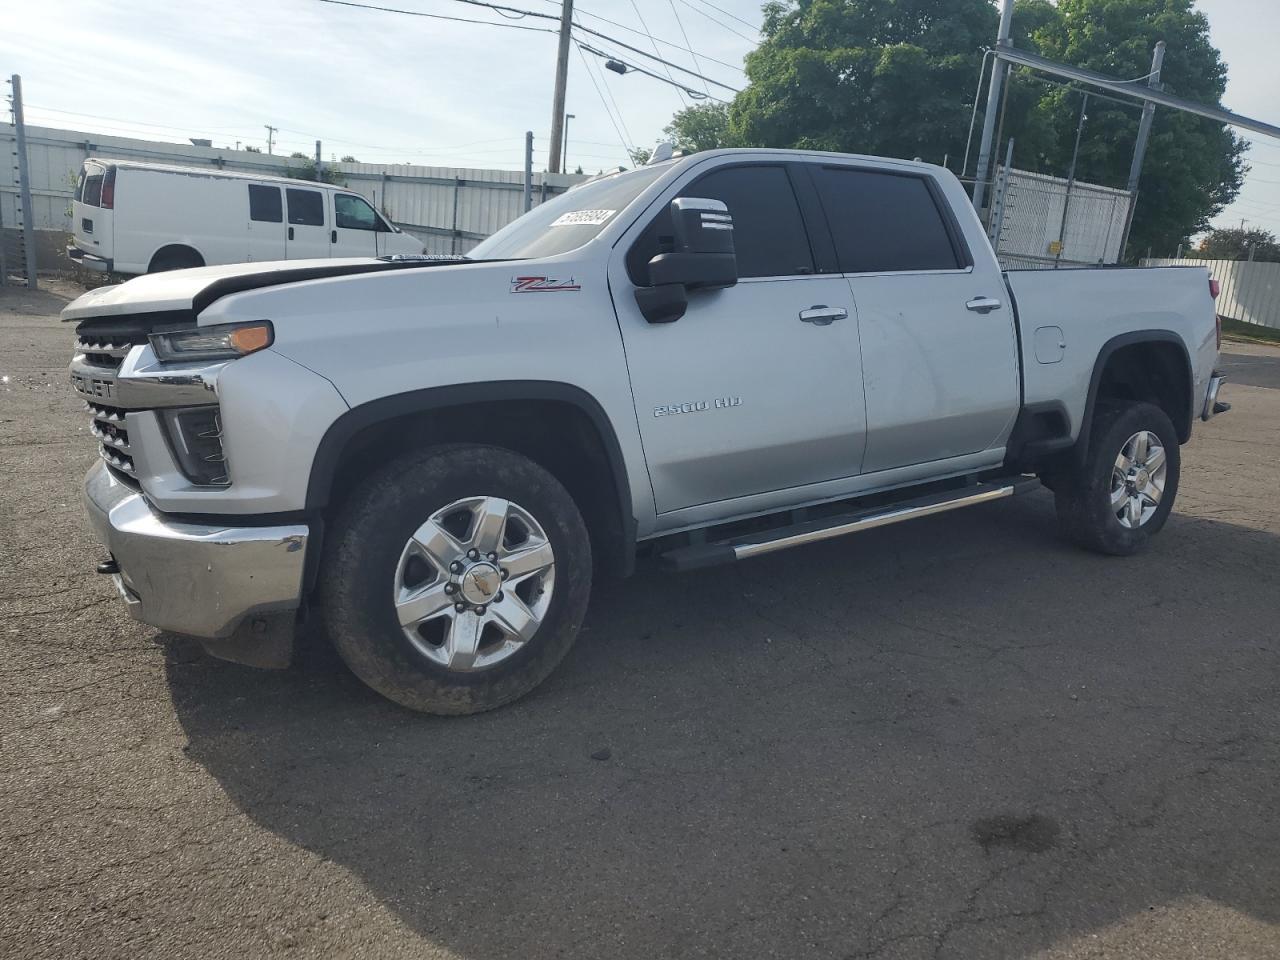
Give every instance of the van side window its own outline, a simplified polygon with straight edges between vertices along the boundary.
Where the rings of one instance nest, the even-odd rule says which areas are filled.
[[[841,271],[847,273],[954,270],[961,267],[960,257],[927,181],[918,175],[838,167],[814,168],[815,179],[832,234]]]
[[[311,190],[288,188],[286,192],[288,205],[288,223],[295,225],[306,225],[323,226],[325,222],[323,196],[320,192]]]
[[[335,223],[338,228],[373,231],[377,229],[378,223],[377,215],[369,203],[362,198],[357,196],[342,194],[335,194],[334,198],[335,212]]]
[[[100,206],[101,200],[101,194],[104,175],[100,173],[88,176],[85,180],[83,192],[83,202],[87,205],[96,207]]]
[[[249,199],[250,219],[254,221],[280,223],[283,219],[283,214],[280,187],[249,184],[248,189]]]
[[[82,168],[80,172],[75,190],[74,197],[74,201],[83,201],[83,196],[86,177],[86,171]]]

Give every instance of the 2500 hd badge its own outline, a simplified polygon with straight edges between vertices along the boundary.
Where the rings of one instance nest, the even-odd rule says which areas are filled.
[[[660,405],[654,408],[654,418],[705,411],[711,409],[726,409],[741,405],[742,401],[740,395],[731,397],[719,397],[711,401],[703,400],[665,405]]]

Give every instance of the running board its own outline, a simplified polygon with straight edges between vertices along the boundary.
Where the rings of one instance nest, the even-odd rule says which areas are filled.
[[[896,503],[800,523],[737,537],[722,542],[695,544],[664,553],[661,557],[662,563],[673,570],[684,571],[718,565],[906,521],[1002,499],[1034,489],[1040,485],[1037,478],[1017,476],[969,485],[961,489],[904,500]]]

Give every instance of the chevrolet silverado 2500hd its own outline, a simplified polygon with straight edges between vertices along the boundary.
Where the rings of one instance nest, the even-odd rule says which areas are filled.
[[[586,611],[593,573],[627,573],[641,551],[680,569],[720,563],[1009,496],[1041,481],[1053,491],[1064,533],[1086,547],[1118,555],[1137,550],[1166,523],[1178,487],[1180,450],[1196,420],[1224,410],[1211,284],[1202,268],[1002,272],[961,184],[946,170],[922,163],[823,153],[727,149],[601,177],[534,209],[455,262],[355,260],[224,266],[157,274],[85,294],[63,312],[78,327],[71,381],[86,402],[101,456],[85,480],[87,513],[110,554],[101,564],[138,620],[204,641],[214,654],[267,667],[287,664],[298,622],[314,616],[356,674],[387,697],[424,712],[467,713],[499,706],[534,688],[569,650]]]

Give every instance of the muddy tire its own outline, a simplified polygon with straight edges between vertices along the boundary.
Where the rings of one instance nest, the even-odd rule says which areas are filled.
[[[1176,432],[1168,416],[1159,408],[1146,402],[1100,405],[1095,415],[1084,465],[1054,476],[1055,503],[1060,527],[1065,537],[1089,550],[1111,555],[1130,555],[1141,549],[1165,524],[1177,494],[1180,469],[1180,451]]]
[[[376,471],[352,492],[329,530],[318,586],[318,599],[326,629],[338,654],[358,677],[382,695],[413,710],[434,714],[468,714],[493,709],[518,699],[542,682],[570,650],[582,623],[591,589],[592,558],[587,530],[573,499],[551,474],[528,459],[502,448],[455,444],[413,452]]]

